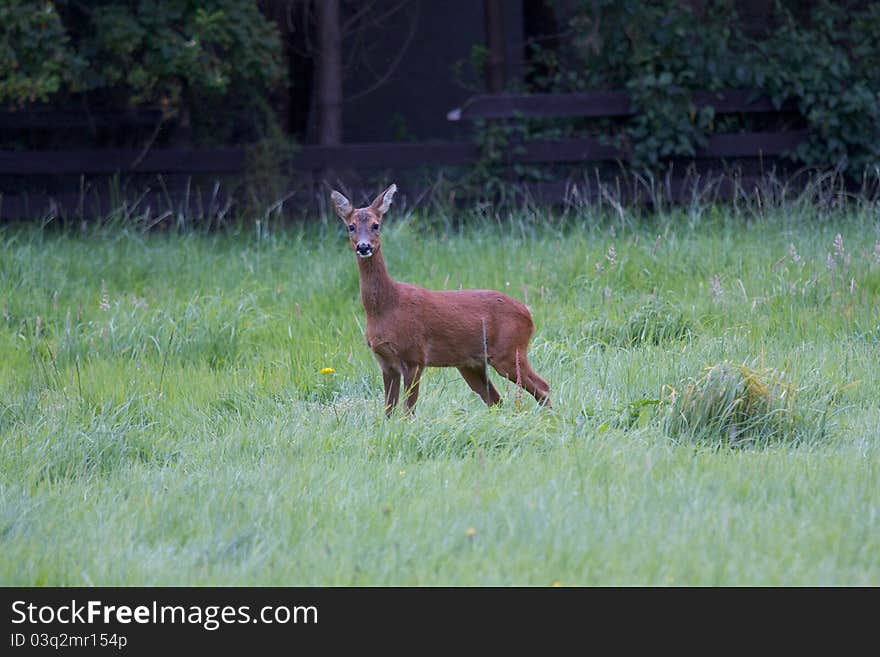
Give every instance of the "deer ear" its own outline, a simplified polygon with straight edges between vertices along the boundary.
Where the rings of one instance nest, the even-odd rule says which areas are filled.
[[[353,210],[351,202],[343,195],[337,191],[333,190],[331,193],[331,198],[336,212],[343,221],[347,221]]]
[[[392,184],[375,199],[371,205],[371,207],[381,215],[384,215],[389,209],[393,199],[393,197],[397,190],[396,184]]]

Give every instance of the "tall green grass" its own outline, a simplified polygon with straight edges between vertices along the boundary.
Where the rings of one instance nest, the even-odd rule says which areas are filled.
[[[381,376],[364,340],[356,264],[335,218],[293,227],[214,233],[146,233],[123,224],[82,232],[6,227],[0,235],[0,583],[21,585],[296,584],[879,584],[880,546],[880,357],[880,213],[868,202],[831,207],[782,200],[773,204],[724,207],[700,203],[639,218],[624,208],[570,207],[562,214],[536,210],[462,217],[449,207],[426,213],[391,210],[382,244],[393,277],[433,288],[492,287],[527,301],[537,325],[529,360],[550,383],[555,411],[545,411],[496,376],[505,404],[487,409],[452,369],[427,371],[415,418],[383,420]]]

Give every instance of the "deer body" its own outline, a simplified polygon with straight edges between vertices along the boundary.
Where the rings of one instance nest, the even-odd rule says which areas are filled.
[[[412,411],[418,398],[420,377],[425,367],[456,367],[469,385],[489,405],[500,403],[500,396],[488,377],[487,365],[492,365],[499,373],[525,388],[543,405],[550,407],[549,385],[532,370],[527,360],[528,343],[534,330],[530,314],[525,304],[494,290],[429,290],[419,286],[395,281],[388,274],[381,251],[378,232],[382,216],[390,204],[397,187],[392,185],[367,208],[353,209],[347,199],[335,191],[332,196],[337,212],[348,226],[353,249],[358,256],[361,298],[366,314],[366,341],[376,357],[383,374],[386,414],[390,415],[399,400],[401,377],[404,384],[407,411]]]

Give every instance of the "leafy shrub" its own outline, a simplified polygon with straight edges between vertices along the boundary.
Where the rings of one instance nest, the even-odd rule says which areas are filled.
[[[771,127],[769,118],[756,115],[716,115],[712,107],[697,108],[690,99],[694,90],[758,89],[768,94],[779,108],[786,100],[795,102],[811,133],[809,140],[789,155],[792,161],[819,168],[838,168],[857,176],[880,163],[880,7],[877,3],[821,1],[809,12],[793,2],[776,2],[767,28],[756,34],[746,34],[733,0],[706,3],[700,12],[680,0],[599,0],[556,6],[571,35],[553,50],[532,45],[527,92],[574,92],[598,89],[627,89],[637,114],[624,120],[594,119],[522,121],[527,136],[545,138],[551,133],[608,135],[628,151],[635,170],[658,173],[672,157],[692,157],[712,133],[745,131]]]
[[[261,15],[255,3],[226,0],[193,3],[186,0],[173,0],[160,3],[124,2],[104,0],[92,4],[87,14],[80,16],[70,7],[71,24],[77,25],[77,48],[89,63],[89,71],[79,79],[81,91],[109,93],[134,105],[146,104],[159,105],[169,117],[191,109],[195,122],[199,121],[203,113],[208,117],[225,108],[221,98],[234,88],[236,97],[247,98],[264,95],[282,76],[279,39],[275,26]]]
[[[756,45],[749,59],[756,86],[767,91],[777,105],[789,99],[796,101],[811,130],[810,138],[793,152],[794,159],[812,167],[836,166],[843,170],[851,168],[858,173],[880,162],[880,7],[875,2],[862,11],[849,11],[843,7],[822,2],[812,13],[809,25],[798,24],[790,14],[786,14],[781,28]]]
[[[73,95],[83,95],[107,105],[120,107],[159,106],[165,119],[176,117],[204,141],[215,143],[259,136],[271,112],[264,98],[284,78],[280,39],[275,24],[263,17],[255,1],[228,0],[143,2],[128,0],[97,0],[87,3],[66,0],[44,1],[9,0],[0,5],[0,21],[5,33],[0,45],[0,69],[14,72],[0,80],[0,102],[22,105],[36,101],[57,101]],[[230,134],[231,124],[254,124],[251,135]]]
[[[31,0],[5,0],[0,6],[0,62],[0,104],[6,103],[16,105],[46,100],[61,89],[64,83],[69,82],[70,64],[78,65],[78,59],[71,49],[68,37],[52,2],[35,2]]]

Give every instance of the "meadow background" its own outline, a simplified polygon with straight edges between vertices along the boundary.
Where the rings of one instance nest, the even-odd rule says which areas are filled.
[[[382,245],[392,277],[433,288],[490,287],[528,301],[536,326],[529,359],[550,385],[554,411],[544,410],[492,373],[505,404],[488,410],[454,370],[428,370],[414,419],[383,419],[381,376],[364,339],[357,268],[338,220],[329,216],[294,226],[243,223],[221,232],[142,230],[132,221],[85,229],[5,226],[0,235],[0,584],[15,585],[879,585],[880,573],[880,216],[877,204],[840,197],[665,208],[643,216],[619,206],[473,211],[392,207]],[[737,410],[714,403],[729,393]]]

